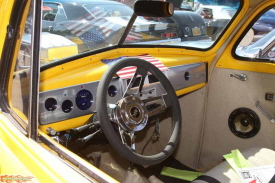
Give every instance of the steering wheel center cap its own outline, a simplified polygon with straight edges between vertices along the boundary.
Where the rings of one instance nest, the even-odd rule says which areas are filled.
[[[120,100],[115,110],[115,119],[117,119],[120,126],[126,130],[129,131],[139,131],[143,129],[146,125],[148,120],[148,112],[146,107],[144,103],[138,98],[134,96],[129,96]]]
[[[135,118],[139,118],[141,114],[142,113],[138,110],[140,109],[136,107],[132,107],[130,110],[130,113],[131,117]]]

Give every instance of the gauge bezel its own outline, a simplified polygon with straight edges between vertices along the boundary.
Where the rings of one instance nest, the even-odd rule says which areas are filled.
[[[77,107],[81,110],[87,110],[92,106],[93,102],[93,95],[90,91],[86,89],[83,89],[79,91],[76,96],[75,101]],[[86,104],[84,105],[83,106],[83,101]],[[85,96],[85,100],[83,96],[85,95]],[[89,97],[88,100],[86,97]],[[82,99],[82,103],[81,101]]]

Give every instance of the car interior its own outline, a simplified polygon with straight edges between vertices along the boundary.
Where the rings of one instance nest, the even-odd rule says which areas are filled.
[[[198,27],[195,22],[188,24],[180,18],[181,14],[188,14],[188,21],[193,21],[192,14],[197,18],[203,18],[192,12],[181,10],[174,10],[172,2],[166,1],[137,1],[133,9],[133,15],[128,18],[114,16],[110,18],[100,17],[100,20],[84,17],[81,24],[69,21],[66,0],[53,1],[45,1],[37,12],[32,10],[37,6],[30,3],[20,6],[22,15],[14,24],[25,35],[19,35],[12,43],[14,51],[6,88],[8,110],[16,121],[17,126],[24,129],[34,120],[31,116],[37,114],[38,119],[33,128],[37,128],[37,141],[62,159],[89,173],[70,157],[72,152],[119,182],[216,182],[239,182],[243,180],[240,173],[234,171],[224,156],[237,148],[250,164],[250,167],[275,165],[275,145],[272,140],[274,135],[275,67],[274,63],[275,53],[273,49],[275,42],[258,42],[267,35],[272,36],[267,40],[275,40],[273,34],[256,34],[252,27],[266,11],[274,8],[274,1],[231,0],[224,4],[212,5],[233,7],[237,10],[226,23],[214,24],[213,17],[207,17],[207,23]],[[162,174],[164,166],[204,174],[195,180],[184,180]],[[80,34],[76,28],[87,29],[84,19],[100,25]],[[102,24],[107,24],[103,19],[110,21],[115,33],[102,28]],[[182,38],[169,37],[175,32],[181,31]],[[172,23],[165,21],[175,12]],[[98,182],[109,182],[99,177]],[[62,15],[59,22],[56,15]],[[179,28],[172,28],[175,23]],[[161,33],[164,27],[167,32]],[[260,45],[251,48],[255,43]],[[35,86],[38,92],[34,94]],[[118,22],[114,18],[121,18]],[[85,0],[83,7],[87,4]]]

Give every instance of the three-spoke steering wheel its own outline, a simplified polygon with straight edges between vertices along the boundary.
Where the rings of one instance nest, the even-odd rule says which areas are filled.
[[[154,65],[144,60],[136,58],[125,58],[111,65],[101,78],[97,91],[97,96],[96,103],[99,120],[103,132],[108,140],[115,150],[125,158],[134,163],[144,165],[151,165],[159,163],[163,161],[172,154],[175,149],[178,142],[181,129],[181,114],[179,102],[174,90],[171,84],[165,75]],[[136,132],[144,129],[150,117],[158,118],[162,112],[171,107],[172,115],[172,130],[170,139],[162,151],[156,154],[147,156],[135,152],[135,146]],[[110,83],[118,71],[128,66],[135,66],[136,70],[121,99],[115,104],[109,104],[107,100],[107,94]],[[143,99],[141,98],[141,94],[145,79],[150,74],[155,76],[166,92],[166,93],[159,96],[155,96],[151,98]],[[147,110],[147,104],[156,102],[160,105],[151,110]],[[134,91],[132,88],[133,84],[136,82],[138,77],[140,76],[139,85]],[[128,135],[130,138],[129,146],[123,135]],[[114,122],[116,124],[118,131],[114,127]]]

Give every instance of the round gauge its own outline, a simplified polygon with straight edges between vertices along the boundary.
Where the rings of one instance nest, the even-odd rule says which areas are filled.
[[[93,97],[91,92],[87,90],[83,89],[85,90],[82,90],[78,92],[75,100],[76,102],[77,107],[81,110],[86,110],[90,108],[93,102]]]
[[[108,92],[109,96],[112,97],[116,96],[117,92],[117,88],[113,85],[111,85],[110,87],[109,85]]]
[[[185,72],[184,77],[187,82],[190,78],[190,76],[189,72]]]
[[[45,108],[49,111],[54,111],[57,107],[57,103],[56,99],[52,98],[48,98],[45,102]]]
[[[62,104],[62,111],[66,113],[72,112],[71,111],[73,108],[73,103],[69,100],[65,100]]]

